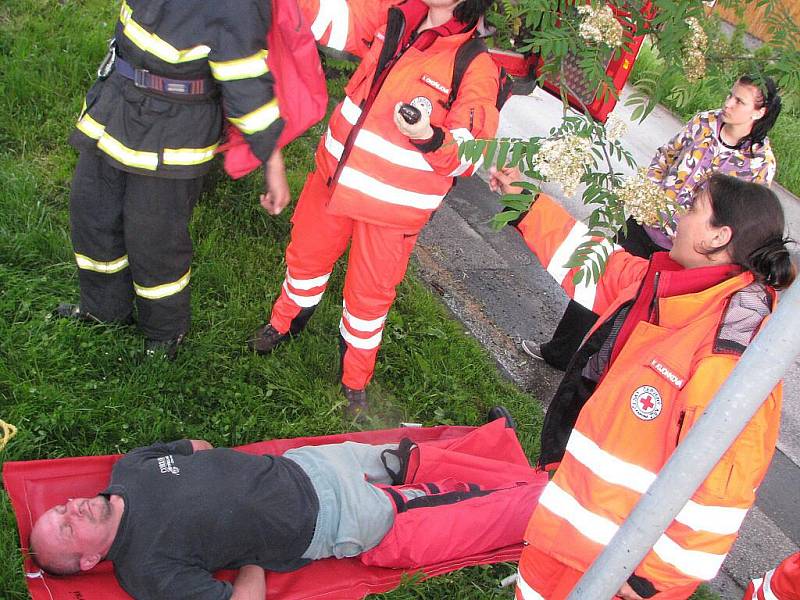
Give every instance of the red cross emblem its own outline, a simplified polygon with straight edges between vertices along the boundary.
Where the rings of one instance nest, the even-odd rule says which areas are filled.
[[[663,402],[660,393],[654,386],[644,385],[638,387],[633,393],[630,400],[631,408],[636,417],[642,420],[649,421],[658,417],[662,409]]]

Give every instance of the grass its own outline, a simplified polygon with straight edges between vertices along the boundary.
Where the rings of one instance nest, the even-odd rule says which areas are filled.
[[[115,20],[116,4],[98,0],[8,0],[0,5],[0,232],[0,418],[19,426],[19,434],[0,455],[2,461],[122,452],[158,439],[205,438],[217,445],[236,445],[269,438],[327,434],[348,428],[341,416],[344,399],[339,393],[337,327],[341,309],[342,267],[337,269],[327,295],[304,335],[282,347],[274,357],[262,358],[244,351],[248,333],[265,321],[284,274],[283,253],[288,240],[290,211],[274,219],[258,208],[259,173],[235,183],[214,172],[194,214],[193,328],[176,363],[145,361],[141,336],[131,327],[82,326],[48,317],[59,301],[77,299],[77,278],[69,241],[68,218],[69,184],[76,157],[66,142]],[[510,407],[520,421],[520,436],[528,453],[534,455],[542,416],[541,406],[500,376],[492,359],[411,273],[402,284],[389,320],[371,393],[381,416],[375,426],[395,426],[400,420],[436,424],[479,424],[490,406],[501,403]],[[417,585],[407,585],[385,598],[490,598],[499,578],[514,572],[511,564],[473,569]],[[13,515],[6,494],[0,492],[0,597],[8,600],[27,598]],[[323,130],[319,125],[285,152],[291,188],[295,199],[313,163],[313,151]],[[341,91],[341,82],[332,82],[332,89]]]
[[[795,98],[784,98],[784,107],[775,125],[768,135],[777,161],[776,181],[796,196],[800,196],[800,163],[795,159],[800,153],[800,112],[797,108]],[[741,73],[736,65],[729,65],[722,69],[717,65],[712,64],[708,66],[715,76],[706,78],[690,86],[686,98],[676,94],[667,97],[663,104],[679,116],[682,120],[687,121],[698,112],[721,107],[729,91],[732,84]],[[643,79],[659,80],[664,70],[663,63],[651,45],[644,43],[638,56],[631,74],[630,82],[634,85]],[[726,44],[724,40],[718,43]]]
[[[24,460],[121,452],[159,439],[204,438],[217,445],[236,445],[269,438],[341,432],[343,398],[338,391],[337,325],[340,311],[342,268],[336,270],[328,293],[304,335],[282,347],[275,356],[262,359],[243,350],[248,333],[264,321],[284,275],[283,253],[289,234],[289,211],[275,219],[258,209],[259,174],[235,183],[214,172],[194,214],[193,329],[176,363],[145,361],[141,337],[130,327],[82,326],[48,317],[58,301],[77,298],[77,280],[67,231],[69,184],[76,157],[66,142],[115,20],[115,4],[101,0],[5,0],[0,10],[0,211],[0,418],[19,426],[19,434],[0,455],[0,460]],[[436,424],[478,424],[490,406],[503,403],[517,416],[522,444],[533,459],[542,417],[541,405],[502,378],[490,358],[411,272],[400,287],[390,315],[371,393],[388,427],[402,420]],[[424,582],[407,583],[381,599],[510,598],[511,591],[497,591],[497,581],[513,572],[513,564],[472,568]],[[5,600],[27,599],[13,513],[5,493],[0,491],[0,595]],[[294,198],[312,166],[312,153],[323,128],[318,126],[285,152]],[[341,91],[341,80],[330,89]]]

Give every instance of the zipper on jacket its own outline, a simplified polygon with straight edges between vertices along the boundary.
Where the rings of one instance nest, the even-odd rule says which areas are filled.
[[[368,116],[368,112],[376,98],[391,69],[412,43],[410,43],[400,49],[398,53],[386,64],[377,81],[374,82],[366,99],[360,103],[361,114],[356,122],[353,126],[345,142],[342,154],[338,162],[337,167],[334,173],[328,180],[328,186],[329,188],[336,184],[347,159],[351,151],[361,127]],[[404,21],[401,26],[398,38],[402,39],[406,23]]]
[[[677,426],[677,433],[676,437],[675,446],[677,447],[680,441],[680,439],[684,422],[685,421],[686,411],[682,410],[679,415]]]
[[[659,319],[658,290],[658,286],[661,273],[657,271],[654,276],[653,289],[653,296],[650,307],[648,317],[649,322],[657,324]]]

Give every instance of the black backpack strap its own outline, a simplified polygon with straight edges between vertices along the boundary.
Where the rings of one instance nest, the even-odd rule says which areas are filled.
[[[489,51],[483,39],[476,37],[471,37],[459,47],[456,53],[450,90],[449,98],[441,104],[446,110],[450,110],[454,103],[458,94],[459,87],[468,68],[474,59],[480,54]]]

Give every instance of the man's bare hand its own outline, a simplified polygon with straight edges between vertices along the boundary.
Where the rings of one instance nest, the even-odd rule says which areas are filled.
[[[421,116],[418,122],[413,124],[407,123],[400,113],[399,110],[402,103],[396,103],[393,115],[394,121],[399,131],[405,135],[410,139],[427,140],[433,136],[433,130],[430,124],[430,118],[426,111],[420,110]]]
[[[230,600],[263,600],[266,595],[266,591],[265,574],[263,568],[256,565],[245,565],[240,568],[233,585],[233,593]]]
[[[643,598],[633,590],[631,586],[627,582],[622,585],[620,589],[617,593],[616,597],[625,600],[643,600]]]
[[[512,185],[522,180],[522,176],[518,167],[505,167],[498,171],[495,167],[491,167],[489,171],[490,175],[489,186],[491,190],[503,194],[518,194],[523,191],[523,187]]]
[[[194,440],[190,440],[192,446],[193,452],[196,452],[205,450],[209,450],[213,448],[213,445],[208,442],[204,440],[196,440],[192,439]]]
[[[291,198],[283,160],[280,150],[275,149],[265,165],[264,173],[265,179],[265,188],[266,192],[260,196],[260,204],[269,214],[274,216],[280,214],[285,207],[290,203]]]

